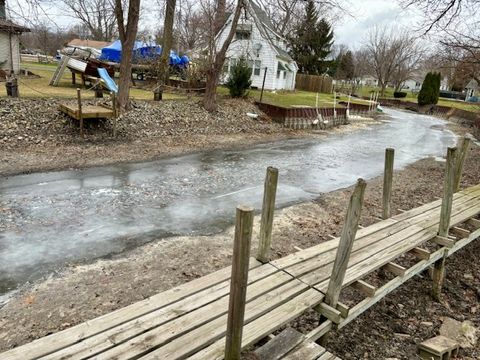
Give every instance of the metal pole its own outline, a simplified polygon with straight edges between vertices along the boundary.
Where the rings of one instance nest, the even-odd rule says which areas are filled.
[[[266,79],[267,71],[267,69],[269,68],[265,67],[264,75],[262,85],[261,93],[259,102],[262,102],[263,97],[264,87]]]

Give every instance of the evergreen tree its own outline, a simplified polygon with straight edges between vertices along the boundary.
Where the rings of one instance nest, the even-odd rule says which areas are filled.
[[[306,15],[304,21],[300,23],[294,31],[293,36],[289,38],[291,47],[291,55],[296,60],[300,70],[305,73],[312,74],[321,74],[326,72],[331,62],[325,60],[332,51],[333,39],[333,32],[329,23],[324,19],[319,19],[318,13],[313,0],[307,0],[306,11]]]
[[[251,85],[252,68],[249,67],[247,61],[242,56],[231,69],[231,73],[227,82],[226,86],[229,90],[231,97],[241,97],[245,96],[247,90]]]
[[[353,56],[352,52],[350,50],[342,54],[340,54],[336,61],[337,65],[335,74],[337,79],[341,79],[350,80],[354,78],[355,72],[355,68]]]

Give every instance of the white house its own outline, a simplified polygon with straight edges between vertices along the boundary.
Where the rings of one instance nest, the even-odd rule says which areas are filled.
[[[295,79],[298,68],[296,62],[292,59],[287,50],[287,40],[274,30],[272,22],[262,8],[252,0],[246,0],[246,9],[242,13],[237,26],[234,38],[228,49],[224,69],[223,82],[227,80],[232,66],[239,58],[244,57],[248,62],[252,68],[252,87],[261,88],[266,70],[265,85],[265,89],[272,90],[278,89],[295,90]],[[217,35],[216,46],[220,48],[226,39],[231,28],[233,17],[231,13],[223,27]]]
[[[478,82],[474,79],[471,79],[465,87],[466,99],[468,102],[468,99],[477,95],[477,91],[479,90],[479,86]]]
[[[31,31],[27,28],[16,24],[6,19],[5,2],[0,0],[0,69],[8,73],[15,72],[13,73],[18,74],[20,70],[20,43],[19,38],[22,33]]]

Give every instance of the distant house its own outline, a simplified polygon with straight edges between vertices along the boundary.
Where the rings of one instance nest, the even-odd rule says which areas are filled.
[[[246,0],[246,9],[242,14],[236,29],[234,38],[227,51],[227,58],[224,67],[224,74],[221,81],[226,81],[232,67],[241,57],[245,58],[252,69],[252,87],[262,88],[263,80],[266,68],[265,89],[272,90],[278,89],[295,90],[295,79],[298,68],[296,63],[289,54],[287,50],[287,40],[274,30],[274,26],[264,10],[256,3],[252,0]],[[216,42],[218,49],[223,44],[226,39],[231,28],[233,17],[231,13],[223,27],[217,35]]]
[[[473,97],[478,96],[478,93],[480,89],[478,82],[474,79],[471,79],[465,87],[466,99],[468,102],[468,99]]]
[[[20,35],[26,32],[30,32],[30,29],[16,24],[7,19],[4,2],[0,1],[0,69],[8,73],[14,72],[12,73],[18,74],[20,70]]]

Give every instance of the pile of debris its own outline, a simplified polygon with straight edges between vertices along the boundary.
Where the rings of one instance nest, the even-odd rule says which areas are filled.
[[[241,100],[225,100],[217,113],[212,114],[203,109],[199,101],[189,100],[154,102],[132,102],[132,109],[117,119],[117,140],[132,140],[158,138],[174,136],[234,134],[239,133],[257,133],[268,134],[282,131],[281,125],[271,122],[266,116],[262,115],[255,120],[245,114],[250,113],[259,113],[258,109],[251,103]],[[10,148],[23,147],[47,143],[56,144],[78,143],[80,139],[79,135],[78,122],[61,113],[58,109],[59,100],[53,99],[0,99],[0,148]],[[91,142],[112,141],[113,119],[85,120],[86,139]],[[85,101],[85,104],[94,104],[95,100]]]

